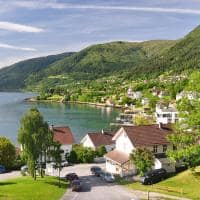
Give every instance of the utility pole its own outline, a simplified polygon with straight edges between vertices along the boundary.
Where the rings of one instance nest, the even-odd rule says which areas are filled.
[[[146,199],[150,200],[150,197],[149,199],[150,195],[149,196],[150,192],[150,191],[147,192],[148,198]]]

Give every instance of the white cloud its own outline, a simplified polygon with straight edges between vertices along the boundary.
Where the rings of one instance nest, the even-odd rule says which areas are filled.
[[[11,45],[2,43],[0,43],[0,48],[11,49],[15,50],[30,51],[37,51],[37,50],[33,48],[21,47]]]
[[[0,29],[11,31],[20,32],[29,32],[36,33],[45,31],[43,29],[31,26],[24,25],[15,23],[0,21]]]
[[[135,11],[150,12],[169,13],[188,14],[200,15],[200,9],[190,9],[176,8],[172,8],[152,7],[146,7],[126,6],[110,6],[92,5],[88,5],[61,3],[54,1],[47,0],[35,1],[18,1],[16,0],[11,3],[13,6],[26,8],[33,9],[44,9],[48,8],[55,9],[84,9],[103,10],[112,10],[131,11]]]

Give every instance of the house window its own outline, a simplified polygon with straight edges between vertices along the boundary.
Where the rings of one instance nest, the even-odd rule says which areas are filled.
[[[163,145],[163,152],[166,152],[167,150],[167,145]]]
[[[159,146],[155,145],[153,147],[153,153],[157,153],[158,147]]]

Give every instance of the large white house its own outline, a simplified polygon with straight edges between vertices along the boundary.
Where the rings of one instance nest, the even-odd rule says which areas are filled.
[[[65,155],[71,152],[72,148],[72,146],[75,142],[73,134],[71,131],[72,130],[68,127],[62,126],[51,126],[51,128],[50,128],[53,133],[53,141],[55,142],[59,142],[57,143],[61,144],[61,149],[63,150],[62,159],[63,160],[65,160]]]
[[[103,145],[103,147],[104,145],[107,151],[108,152],[114,149],[115,147],[115,142],[111,139],[113,138],[113,134],[105,132],[104,133],[103,129],[101,133],[89,133],[85,136],[83,138],[80,143],[83,144],[84,147],[89,147],[93,149],[94,150],[95,150],[99,147]]]
[[[170,105],[167,107],[160,104],[157,104],[156,107],[156,113],[155,111],[156,120],[157,124],[161,123],[163,124],[174,123],[178,121],[178,112],[174,106],[170,106]]]
[[[115,174],[119,174],[120,176],[124,176],[137,173],[135,166],[129,158],[130,153],[131,153],[138,148],[144,148],[148,149],[154,153],[155,157],[154,169],[164,168],[169,172],[175,172],[175,163],[171,162],[166,156],[165,153],[167,149],[173,149],[173,146],[167,141],[166,136],[172,132],[171,128],[167,124],[160,127],[156,124],[151,125],[141,126],[123,126],[118,130],[113,138],[116,144],[115,150],[109,152],[105,155],[106,161],[106,171]]]

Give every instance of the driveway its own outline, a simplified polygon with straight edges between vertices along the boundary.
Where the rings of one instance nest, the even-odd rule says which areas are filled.
[[[4,180],[16,178],[21,176],[21,175],[20,171],[12,171],[7,173],[1,174],[0,175],[0,181],[3,181]]]
[[[131,192],[123,187],[119,186],[114,183],[105,183],[105,182],[101,180],[101,178],[91,175],[90,171],[90,167],[95,165],[93,164],[86,164],[82,165],[77,165],[69,167],[64,168],[61,173],[63,176],[68,173],[73,172],[77,173],[79,175],[82,182],[83,183],[83,187],[81,192],[72,192],[70,188],[63,197],[62,200],[114,200],[130,200],[135,198],[136,196]],[[105,164],[99,164],[97,165],[103,168],[104,168]]]

